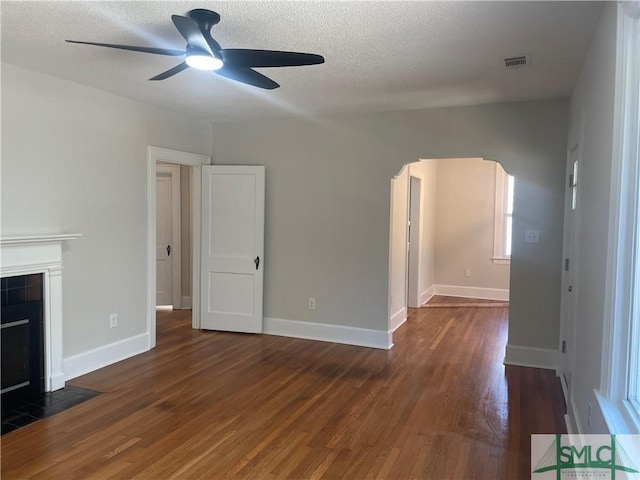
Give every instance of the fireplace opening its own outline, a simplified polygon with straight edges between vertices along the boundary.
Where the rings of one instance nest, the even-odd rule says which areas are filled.
[[[32,274],[1,278],[1,315],[0,329],[1,379],[0,400],[3,413],[7,410],[36,398],[45,390],[43,294],[43,274]]]

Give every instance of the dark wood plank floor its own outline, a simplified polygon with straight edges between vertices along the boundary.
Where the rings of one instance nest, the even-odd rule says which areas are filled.
[[[409,320],[394,335],[395,347],[389,351],[271,336],[194,331],[190,327],[189,312],[158,314],[158,344],[156,349],[69,382],[76,386],[103,391],[103,395],[2,437],[2,479],[216,479],[220,478],[463,479],[530,479],[530,433],[564,433],[562,397],[559,383],[552,371],[502,366],[507,328],[508,308],[424,308],[410,311]]]

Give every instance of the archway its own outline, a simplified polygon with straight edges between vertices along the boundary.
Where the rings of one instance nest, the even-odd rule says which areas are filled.
[[[390,236],[389,245],[389,331],[393,332],[407,320],[407,307],[419,307],[435,295],[509,301],[511,223],[514,183],[498,162],[480,158],[444,159],[425,159],[405,165],[391,181]],[[420,215],[416,225],[416,211]]]

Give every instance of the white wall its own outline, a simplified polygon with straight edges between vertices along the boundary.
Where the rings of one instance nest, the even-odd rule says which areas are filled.
[[[580,255],[576,267],[578,271],[578,321],[575,348],[575,360],[572,387],[573,404],[570,409],[585,433],[606,432],[604,421],[597,408],[594,390],[600,387],[602,340],[604,325],[604,307],[607,264],[607,247],[609,223],[609,206],[613,129],[616,45],[616,2],[605,3],[601,18],[571,97],[570,108],[570,124],[573,136],[582,129],[582,156],[580,168],[579,192],[581,205],[581,216],[579,233]],[[591,404],[592,418],[588,419],[589,404]]]
[[[518,182],[515,201],[514,239],[510,291],[511,297],[509,342],[521,346],[557,350],[558,334],[562,235],[564,172],[567,129],[567,102],[562,100],[312,118],[275,119],[232,123],[213,124],[212,159],[215,164],[265,164],[266,170],[265,316],[286,319],[387,330],[388,294],[390,179],[406,164],[425,158],[454,158],[477,157],[501,161]],[[538,228],[541,240],[538,245],[524,244],[524,230]],[[317,299],[317,310],[308,311],[305,300],[312,295]]]
[[[82,233],[82,238],[69,243],[63,251],[64,273],[63,287],[64,319],[63,354],[65,358],[146,333],[146,263],[147,231],[146,146],[151,145],[205,154],[211,149],[210,125],[176,112],[150,106],[111,94],[10,65],[2,63],[2,224],[2,235],[46,234],[64,232]],[[109,313],[119,313],[118,328],[109,329]]]
[[[439,285],[483,289],[509,290],[509,265],[501,265],[492,263],[495,219],[495,162],[488,162],[479,158],[438,160],[437,175],[435,266],[435,283]],[[465,278],[465,272],[469,268],[471,276]]]

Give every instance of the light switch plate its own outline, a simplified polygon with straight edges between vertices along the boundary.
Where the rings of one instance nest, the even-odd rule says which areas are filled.
[[[539,230],[526,230],[525,235],[525,243],[539,243]]]

